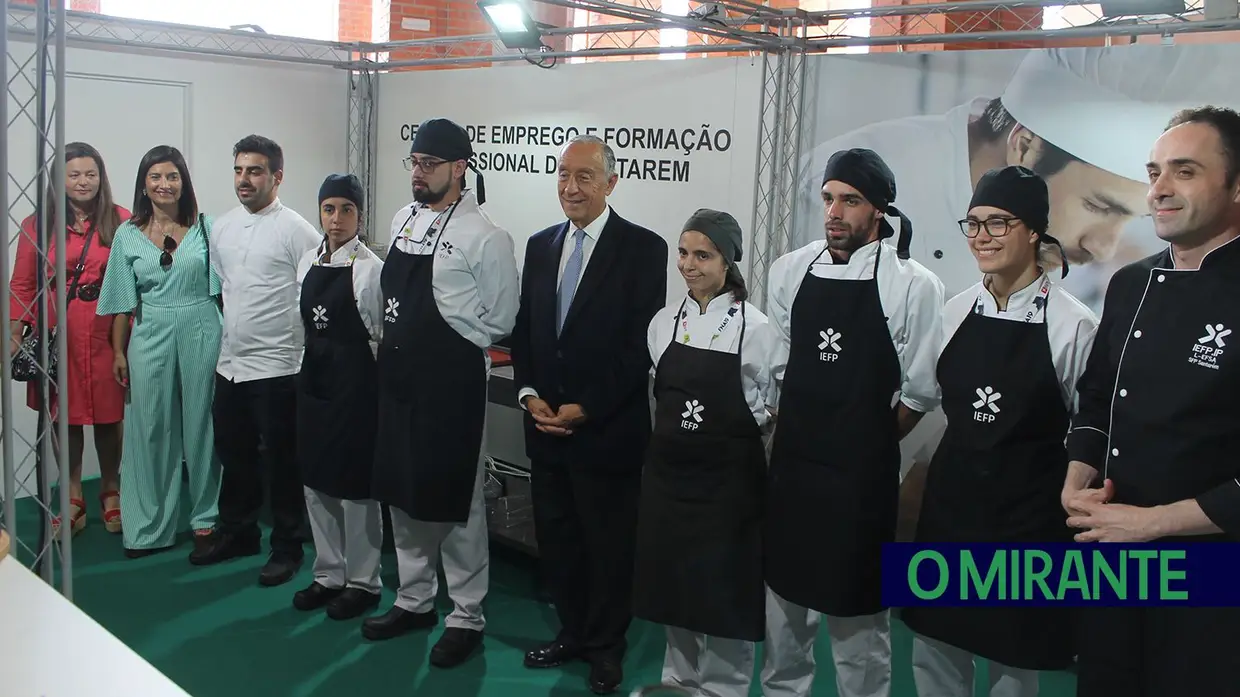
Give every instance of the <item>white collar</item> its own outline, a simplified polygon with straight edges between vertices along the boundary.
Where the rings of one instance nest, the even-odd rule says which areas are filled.
[[[611,215],[611,208],[609,204],[601,214],[590,223],[583,228],[578,228],[572,221],[568,221],[569,237],[578,229],[583,229],[587,237],[596,242],[600,237]]]
[[[342,245],[333,252],[330,257],[327,265],[333,265],[351,264],[357,258],[361,251],[361,238],[356,236]],[[324,241],[316,248],[315,265],[321,265],[321,258],[326,249],[327,242],[325,238]]]
[[[242,207],[245,212],[252,217],[263,217],[276,212],[282,207],[282,203],[277,195],[269,205],[255,212],[251,212],[248,208]]]
[[[1039,309],[1036,302],[1044,293],[1048,294],[1054,285],[1047,274],[1043,272],[1026,286],[1010,294],[1007,301],[1007,310],[1000,310],[994,297],[985,285],[985,279],[981,282],[978,296],[974,306],[974,312],[986,316],[1003,317],[1026,316],[1030,320],[1040,311],[1044,314],[1045,304]]]
[[[848,266],[866,264],[872,264],[875,256],[883,244],[882,238],[856,249],[850,256],[847,262],[841,263],[829,252],[827,241],[823,240],[823,250],[816,263],[829,265]]]
[[[705,312],[701,312],[697,300],[687,291],[685,299],[682,300],[682,316],[702,316],[702,317],[727,311],[735,303],[734,294],[729,291],[716,296],[709,301]],[[692,312],[695,308],[698,312]]]

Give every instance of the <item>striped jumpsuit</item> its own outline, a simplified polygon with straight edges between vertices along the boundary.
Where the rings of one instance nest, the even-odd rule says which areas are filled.
[[[215,373],[223,321],[214,296],[220,295],[220,281],[209,266],[207,240],[211,223],[209,218],[204,232],[197,223],[183,237],[168,269],[159,266],[162,249],[131,223],[123,224],[116,233],[96,312],[101,315],[132,313],[133,325],[127,352],[130,385],[125,408],[126,429],[121,464],[121,502],[124,544],[126,549],[157,549],[173,546],[178,528],[182,478],[181,461],[187,465],[192,528],[208,531],[217,524],[220,466],[215,453],[212,414]]]

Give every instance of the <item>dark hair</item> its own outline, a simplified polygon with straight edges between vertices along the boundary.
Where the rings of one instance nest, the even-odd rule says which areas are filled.
[[[748,299],[748,293],[744,277],[735,263],[731,262],[726,262],[725,278],[722,292],[731,292],[736,302],[742,302]]]
[[[183,156],[177,148],[165,145],[154,147],[144,155],[139,166],[135,186],[133,213],[130,222],[140,228],[149,223],[153,215],[153,205],[146,193],[146,179],[151,168],[157,164],[170,163],[177,168],[182,184],[175,222],[188,228],[195,224],[199,211],[189,169]]]
[[[105,247],[110,247],[116,230],[121,224],[120,216],[115,204],[112,191],[102,156],[95,147],[83,142],[73,142],[65,145],[65,163],[81,158],[89,158],[93,160],[99,172],[99,188],[89,212],[89,221],[99,243]],[[54,207],[45,219],[50,240],[55,232],[57,224]],[[50,186],[45,200],[51,202],[55,200],[54,186]],[[72,202],[66,190],[66,212],[72,210]]]
[[[284,163],[282,148],[275,142],[267,137],[256,135],[249,135],[237,142],[233,149],[234,160],[240,154],[245,153],[258,154],[267,157],[269,171],[273,173],[282,171]]]
[[[980,118],[970,124],[968,128],[970,137],[988,144],[1007,138],[1013,128],[1020,124],[1004,107],[1000,98],[993,98],[986,106]],[[1081,161],[1077,157],[1063,150],[1039,135],[1044,144],[1039,159],[1028,168],[1045,178],[1062,171],[1069,163]]]
[[[1226,182],[1229,187],[1235,184],[1237,176],[1240,176],[1240,113],[1232,109],[1207,105],[1183,110],[1176,113],[1169,122],[1165,130],[1189,123],[1198,123],[1211,126],[1219,135],[1225,157],[1227,161]]]

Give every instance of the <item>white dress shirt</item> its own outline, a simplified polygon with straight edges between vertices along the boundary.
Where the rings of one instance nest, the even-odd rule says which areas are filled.
[[[808,269],[815,277],[842,280],[868,280],[874,277],[874,255],[881,248],[878,270],[878,288],[880,300],[901,369],[900,400],[910,409],[924,413],[933,411],[940,402],[935,374],[945,296],[943,284],[935,275],[916,261],[899,259],[895,248],[880,240],[856,250],[845,265],[836,263],[829,252],[823,252],[827,242],[823,238],[775,260],[770,271],[768,311],[772,322],[780,332],[779,350],[772,367],[776,391],[782,386],[790,348],[792,307]],[[808,266],[818,257],[811,271]]]
[[[405,206],[394,216],[391,231],[392,246],[404,253],[422,255],[434,253],[432,280],[434,301],[446,323],[466,339],[484,351],[512,332],[520,300],[520,290],[514,243],[510,234],[491,220],[479,206],[473,192],[467,190],[449,219],[447,209],[442,214],[415,202]]]
[[[580,287],[580,278],[583,278],[593,251],[596,246],[611,215],[611,207],[607,206],[597,218],[583,228],[585,235],[583,239],[583,255],[578,288]],[[565,236],[557,274],[557,293],[562,282],[565,269],[575,247],[574,234],[578,228],[569,220],[567,233]],[[524,400],[528,397],[538,398],[538,392],[533,387],[525,386],[519,390],[517,397],[518,404],[524,408]]]
[[[217,219],[211,232],[210,247],[211,261],[221,281],[224,301],[222,337],[217,372],[227,379],[240,382],[294,375],[299,371],[304,345],[304,333],[298,306],[299,290],[297,267],[305,253],[314,249],[322,239],[321,234],[298,213],[284,206],[278,199],[256,214],[240,205]]]
[[[982,316],[1012,321],[1045,324],[1054,368],[1058,377],[1066,409],[1076,411],[1076,386],[1093,345],[1099,321],[1096,315],[1079,300],[1042,274],[1030,285],[1011,294],[1008,299],[1006,310],[1000,310],[992,294],[979,282],[949,300],[944,309],[943,336],[939,349],[939,356],[975,307],[980,307]],[[1044,281],[1050,284],[1045,312],[1038,311],[1034,304]],[[978,356],[979,360],[1002,360],[1001,356]]]
[[[735,354],[741,348],[741,380],[745,398],[758,425],[764,428],[770,417],[767,407],[772,397],[771,364],[777,353],[780,336],[765,314],[748,302],[744,302],[744,345],[740,346],[741,315],[739,310],[716,337],[715,335],[734,303],[733,294],[726,293],[711,300],[703,314],[696,300],[687,297],[682,303],[671,304],[659,311],[648,326],[647,341],[652,363],[651,376],[655,374],[663,354],[672,340],[684,342],[691,347]],[[681,326],[682,320],[688,320],[688,330]]]
[[[327,263],[319,262],[324,250],[323,244],[306,253],[299,263],[297,275],[299,290],[312,266],[322,266],[331,268],[352,267],[352,284],[354,300],[363,324],[371,336],[372,350],[377,350],[377,345],[381,338],[384,302],[381,287],[382,260],[356,237],[333,252]]]

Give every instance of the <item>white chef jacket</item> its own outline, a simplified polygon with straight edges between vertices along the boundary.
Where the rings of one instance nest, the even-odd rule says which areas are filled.
[[[299,301],[300,308],[300,289],[310,269],[314,266],[333,267],[352,267],[352,283],[354,300],[364,326],[371,336],[372,350],[376,350],[382,331],[384,302],[380,283],[383,261],[357,237],[333,252],[327,263],[321,263],[320,258],[325,250],[324,243],[303,255],[298,267]]]
[[[304,333],[298,306],[299,294],[297,267],[303,255],[317,246],[322,239],[321,234],[298,213],[282,204],[278,198],[256,214],[239,205],[216,220],[210,235],[210,256],[212,265],[220,279],[224,297],[222,337],[216,371],[226,379],[240,382],[294,375],[299,371],[304,345]]]
[[[391,245],[405,253],[422,255],[434,253],[432,276],[433,293],[437,308],[447,324],[483,351],[510,334],[514,325],[520,299],[520,291],[514,243],[510,234],[491,220],[480,207],[472,191],[466,191],[449,220],[446,208],[442,214],[415,202],[405,206],[393,217],[391,231]]]
[[[968,126],[970,119],[981,115],[990,99],[978,98],[942,114],[913,116],[877,122],[840,135],[815,147],[802,157],[795,198],[800,220],[793,242],[800,246],[823,237],[822,177],[828,160],[835,152],[852,148],[868,148],[879,154],[891,169],[897,183],[897,198],[892,204],[910,218],[914,230],[910,254],[944,282],[946,296],[953,296],[979,279],[981,275],[956,222],[967,213],[973,192],[969,155]],[[900,222],[894,218],[889,221],[898,231]],[[942,252],[941,260],[934,257],[936,249]]]
[[[943,337],[939,350],[940,356],[968,315],[979,307],[983,316],[1012,321],[1045,324],[1053,363],[1066,408],[1074,413],[1077,403],[1077,384],[1093,345],[1099,321],[1095,313],[1073,296],[1048,278],[1045,273],[1028,286],[1013,293],[1009,296],[1006,310],[1000,310],[993,296],[980,282],[950,299],[944,308]],[[1046,312],[1037,311],[1033,300],[1038,296],[1044,281],[1049,283]],[[978,361],[1003,361],[1003,356],[978,355]],[[1034,315],[1026,320],[1031,311]]]
[[[583,256],[579,279],[583,278],[593,252],[612,213],[611,207],[607,206],[601,215],[582,229],[586,233],[583,242]],[[563,279],[564,271],[575,247],[573,236],[577,228],[574,224],[568,221],[569,231],[565,238],[561,254],[557,275],[557,293]],[[524,401],[526,397],[538,397],[538,393],[533,387],[525,386],[520,389],[517,396],[518,404],[525,408]]]
[[[732,293],[726,293],[711,300],[704,314],[695,300],[688,296],[682,303],[670,304],[658,312],[649,324],[647,335],[648,347],[652,361],[651,376],[655,375],[661,358],[671,341],[681,341],[693,347],[735,354],[741,348],[741,382],[745,398],[759,427],[764,427],[769,419],[768,404],[774,404],[771,373],[772,360],[778,355],[779,333],[765,314],[748,302],[744,302],[744,345],[740,346],[741,315],[739,310],[719,333],[718,330],[735,302]],[[684,321],[689,322],[687,331],[680,324]]]

